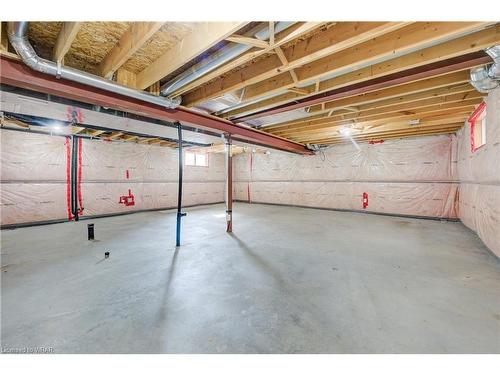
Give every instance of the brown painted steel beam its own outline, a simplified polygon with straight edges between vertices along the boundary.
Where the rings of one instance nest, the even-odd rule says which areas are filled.
[[[174,109],[170,109],[157,105],[74,82],[57,78],[32,70],[22,62],[5,56],[0,56],[0,83],[54,95],[90,104],[98,105],[152,118],[174,122],[178,122],[198,128],[216,132],[221,134],[226,133],[233,135],[235,140],[252,142],[265,146],[286,151],[307,155],[312,154],[304,145],[267,133],[212,116],[206,115],[181,107]]]
[[[491,58],[482,51],[476,52],[445,60],[425,65],[400,72],[332,90],[318,94],[273,108],[260,111],[250,115],[232,119],[239,122],[263,117],[327,102],[342,98],[363,94],[368,92],[432,77],[452,72],[466,69],[491,62]]]

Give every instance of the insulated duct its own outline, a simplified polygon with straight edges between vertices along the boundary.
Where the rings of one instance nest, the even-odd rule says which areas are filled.
[[[34,70],[60,78],[69,80],[136,99],[155,104],[171,109],[176,108],[180,105],[180,98],[170,99],[150,94],[143,91],[133,89],[109,80],[76,69],[70,68],[42,58],[38,56],[29,41],[27,35],[29,22],[8,22],[8,34],[9,40],[12,45],[25,64]]]
[[[491,47],[485,50],[486,53],[492,58],[494,62],[492,66],[488,69],[488,74],[491,79],[500,80],[500,45],[496,45],[498,46]]]
[[[252,46],[234,43],[209,56],[203,60],[173,79],[161,86],[161,95],[167,96],[179,89],[187,85],[202,76],[210,72],[229,61],[244,53],[252,48]],[[296,22],[278,22],[275,26],[275,33],[278,33],[292,26]],[[267,40],[270,36],[269,28],[267,27],[253,35],[254,37],[261,40]]]
[[[470,73],[471,83],[476,89],[478,91],[482,93],[486,93],[500,86],[500,44],[489,48],[484,51],[493,59],[493,64],[479,67],[472,69]]]

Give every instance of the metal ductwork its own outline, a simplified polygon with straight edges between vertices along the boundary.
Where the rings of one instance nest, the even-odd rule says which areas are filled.
[[[476,89],[478,91],[482,93],[486,93],[500,86],[500,44],[489,48],[484,51],[493,59],[493,64],[479,67],[472,69],[470,73],[471,83]]]
[[[25,64],[34,70],[60,78],[69,80],[136,99],[165,107],[170,109],[177,108],[181,102],[180,98],[170,99],[150,94],[143,91],[133,89],[110,80],[75,69],[64,66],[42,58],[38,56],[29,41],[27,35],[29,22],[8,22],[8,34],[9,40],[12,45]]]
[[[179,89],[187,85],[202,76],[210,72],[242,54],[252,48],[252,46],[236,43],[227,46],[203,60],[173,79],[161,86],[161,95],[167,96]],[[278,22],[275,26],[275,33],[278,33],[292,26],[295,22]],[[254,34],[254,37],[261,40],[267,40],[270,36],[270,32],[268,27]]]
[[[492,58],[494,62],[492,66],[489,68],[488,72],[488,76],[492,79],[496,80],[500,80],[500,45],[496,45],[498,46],[491,47],[485,50],[486,53]]]

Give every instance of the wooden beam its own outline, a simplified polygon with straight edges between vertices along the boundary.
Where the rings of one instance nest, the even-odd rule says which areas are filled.
[[[218,79],[211,83],[185,95],[183,101],[185,105],[192,106],[223,95],[229,92],[240,89],[248,85],[267,80],[285,71],[297,68],[319,59],[373,38],[401,28],[407,23],[387,22],[344,22],[339,23],[328,29],[283,50],[284,58],[288,62],[285,67],[278,55],[270,55],[245,68]]]
[[[304,95],[292,93],[283,94],[224,113],[223,117],[228,118],[240,117],[261,110],[285,104],[307,96],[339,88],[410,69],[430,63],[444,60],[462,55],[479,51],[492,45],[500,43],[500,24],[474,33],[413,52],[372,65],[332,78],[310,84],[304,88],[310,94]],[[252,100],[288,87],[292,85],[289,76],[284,73],[276,77],[270,82],[246,87],[244,100]]]
[[[136,88],[137,86],[137,77],[135,73],[129,71],[122,68],[121,68],[117,70],[116,75],[116,82],[117,82],[123,85],[128,86],[132,88]]]
[[[371,141],[374,140],[387,140],[414,137],[418,137],[432,135],[441,135],[454,133],[462,127],[464,123],[455,123],[451,124],[447,124],[434,127],[429,127],[425,128],[404,130],[392,133],[375,133],[364,136],[354,136],[353,139],[358,143]],[[344,137],[335,137],[327,140],[321,141],[321,144],[328,145],[337,145],[351,143],[351,139]]]
[[[239,57],[225,64],[211,72],[204,75],[196,80],[177,90],[173,94],[174,97],[190,91],[240,66],[248,63],[260,56],[270,52],[276,47],[280,46],[311,32],[324,24],[324,22],[300,22],[279,33],[275,37],[275,42],[273,46],[268,49],[253,49]]]
[[[159,81],[148,87],[147,91],[151,93],[152,94],[156,95],[160,95],[160,83]]]
[[[70,48],[81,26],[82,22],[64,22],[60,31],[53,49],[53,60],[59,63],[63,62],[64,57]]]
[[[137,75],[137,88],[144,89],[181,67],[198,56],[243,27],[248,22],[198,22],[188,36],[184,37],[181,43],[178,43],[170,49]]]
[[[107,138],[111,140],[116,139],[120,137],[125,133],[122,132],[111,132],[113,133],[109,136]]]
[[[380,130],[364,133],[352,134],[350,137],[356,141],[361,141],[375,139],[387,139],[396,138],[402,135],[407,135],[411,134],[416,136],[443,132],[447,133],[456,131],[464,125],[463,121],[455,119],[447,120],[431,121],[417,125],[409,126],[411,125],[402,125],[394,126],[389,130],[378,131]],[[348,138],[339,134],[331,137],[315,140],[321,144],[327,144],[344,143],[344,141],[350,142],[349,136]]]
[[[269,33],[270,37],[269,44],[270,47],[273,47],[275,43],[275,23],[274,21],[270,21],[269,24]]]
[[[258,39],[235,34],[234,35],[227,37],[226,40],[232,42],[247,45],[258,48],[269,48],[269,43],[263,40]]]
[[[9,42],[8,40],[7,27],[7,23],[5,22],[0,22],[0,50],[4,51],[8,51]]]
[[[335,125],[341,125],[352,123],[362,126],[363,123],[369,122],[372,127],[377,120],[382,121],[390,121],[394,119],[402,118],[417,119],[428,114],[441,112],[449,109],[456,110],[460,110],[465,107],[470,108],[482,102],[483,98],[479,96],[466,100],[458,99],[451,99],[447,102],[443,102],[439,100],[431,100],[423,101],[422,105],[409,105],[389,107],[385,110],[376,109],[370,110],[356,114],[331,117],[307,126],[297,127],[290,129],[278,131],[274,131],[271,133],[284,137],[303,135],[318,132],[328,129]]]
[[[106,132],[103,130],[88,130],[87,132],[90,136],[95,137],[93,136],[98,136]]]
[[[361,95],[354,95],[350,97],[338,99],[325,104],[324,110],[319,109],[321,105],[316,105],[311,109],[313,116],[321,115],[321,112],[327,113],[331,110],[341,109],[347,107],[366,105],[377,102],[392,99],[392,102],[384,102],[380,105],[388,104],[400,101],[411,101],[436,96],[440,96],[465,92],[473,90],[472,86],[468,84],[470,77],[468,71],[461,71],[441,76],[436,77],[378,90]],[[287,127],[296,123],[305,123],[315,119],[304,119],[294,120],[265,127],[266,131]],[[402,97],[407,99],[399,99]]]
[[[464,121],[470,113],[474,110],[475,106],[471,106],[458,109],[454,108],[426,113],[421,113],[417,116],[412,115],[406,116],[401,116],[383,120],[368,121],[355,124],[355,127],[365,132],[373,132],[379,130],[392,130],[398,127],[405,127],[420,126],[424,124],[432,124],[437,125],[449,122],[453,122]],[[307,143],[314,141],[330,138],[334,135],[339,135],[339,130],[354,124],[345,123],[347,124],[338,124],[328,128],[306,134],[292,135],[288,137],[298,142]],[[417,117],[421,122],[417,125],[410,125],[410,121]]]
[[[75,126],[71,126],[71,130],[72,134],[77,134],[85,130],[85,128],[83,127]]]
[[[132,22],[128,30],[125,32],[117,43],[106,56],[99,65],[99,71],[101,75],[107,78],[111,77],[115,71],[119,68],[137,51],[164,25],[164,22]]]

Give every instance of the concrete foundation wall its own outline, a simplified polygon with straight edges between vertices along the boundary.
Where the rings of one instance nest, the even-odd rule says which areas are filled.
[[[496,255],[500,257],[500,88],[488,93],[486,100],[486,144],[474,152],[471,151],[470,126],[468,122],[458,133],[458,177],[460,181],[459,208],[459,217],[464,224],[476,232],[483,241]]]
[[[177,150],[159,146],[120,142],[81,139],[81,157],[82,173],[81,186],[83,211],[81,216],[87,216],[128,212],[147,209],[174,207],[177,201],[178,159]],[[64,137],[13,131],[1,130],[1,137],[1,225],[68,219],[68,185],[67,174],[69,170],[68,151],[71,146]],[[209,167],[185,167],[183,205],[190,205],[221,202],[224,196],[224,156],[219,154],[210,154],[209,159]],[[127,206],[119,203],[120,197],[128,195],[129,188],[135,199],[135,205]]]

